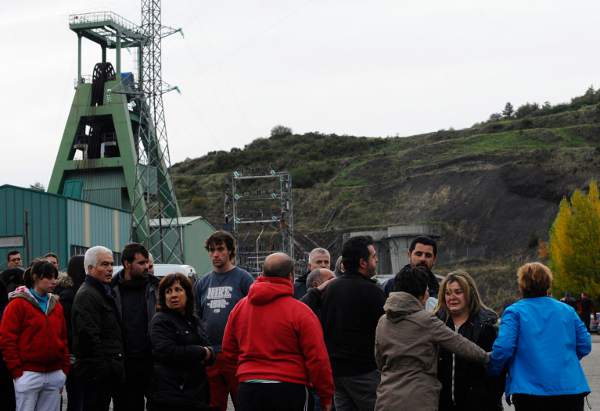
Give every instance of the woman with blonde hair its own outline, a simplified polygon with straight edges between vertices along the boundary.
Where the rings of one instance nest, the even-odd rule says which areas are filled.
[[[552,283],[552,274],[549,268],[539,262],[532,262],[519,267],[517,274],[518,285],[523,298],[510,306],[504,311],[498,337],[494,343],[488,370],[491,375],[499,375],[504,368],[509,367],[505,391],[507,396],[512,396],[516,411],[542,410],[547,411],[582,411],[584,407],[584,397],[590,393],[590,389],[579,361],[591,351],[591,336],[573,308],[548,296]]]
[[[452,330],[473,342],[486,351],[490,351],[497,335],[496,323],[498,318],[495,312],[484,305],[474,280],[466,271],[456,271],[448,274],[441,284],[435,314]],[[493,411],[502,410],[501,396],[503,391],[502,382],[500,378],[487,377],[485,366],[464,360],[441,347],[438,364],[438,378],[442,384],[439,407],[439,411]]]

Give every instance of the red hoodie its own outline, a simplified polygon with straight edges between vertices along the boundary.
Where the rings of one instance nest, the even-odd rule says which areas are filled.
[[[10,301],[3,314],[0,329],[0,348],[8,369],[14,378],[20,377],[24,371],[49,372],[62,369],[64,373],[68,373],[70,363],[68,349],[66,325],[61,304],[59,303],[56,295],[50,294],[46,313],[42,312],[39,304],[26,287],[21,286],[9,295]]]
[[[225,363],[232,369],[237,368],[237,376],[240,382],[256,379],[271,380],[314,386],[319,396],[323,408],[331,404],[334,388],[332,373],[320,322],[308,306],[293,298],[293,287],[291,282],[285,278],[260,276],[250,288],[248,296],[244,298],[235,306],[230,315],[225,330],[222,348]]]

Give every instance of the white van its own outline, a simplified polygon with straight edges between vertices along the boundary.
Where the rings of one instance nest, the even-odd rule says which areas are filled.
[[[198,278],[194,267],[190,265],[180,264],[154,264],[154,274],[157,278],[161,278],[171,273],[181,273],[185,275],[193,282]],[[113,276],[124,268],[121,266],[113,266]]]

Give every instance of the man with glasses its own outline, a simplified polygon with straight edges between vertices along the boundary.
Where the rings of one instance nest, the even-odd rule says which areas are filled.
[[[22,259],[21,256],[20,252],[16,250],[11,250],[7,255],[7,269],[9,269],[18,268],[23,269]]]

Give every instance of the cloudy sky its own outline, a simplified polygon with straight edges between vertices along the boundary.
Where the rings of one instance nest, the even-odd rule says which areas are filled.
[[[600,2],[592,0],[482,0],[223,0],[219,1],[163,0],[163,23],[182,28],[186,37],[173,36],[163,41],[163,79],[180,87],[182,94],[170,93],[164,99],[172,162],[197,157],[211,151],[242,147],[257,137],[266,136],[275,124],[284,124],[299,133],[311,131],[366,136],[405,136],[451,127],[463,129],[502,109],[507,100],[517,106],[526,102],[564,102],[584,92],[589,85],[600,86]],[[37,182],[47,185],[74,93],[73,82],[76,76],[76,35],[67,28],[70,13],[111,10],[135,22],[140,22],[140,1],[52,0],[0,1],[0,47],[3,57],[0,67],[0,134],[3,149],[0,158],[0,184],[28,185]],[[99,48],[88,42],[84,51],[83,74],[89,74],[100,57]],[[124,52],[124,69],[133,64],[133,55]]]

